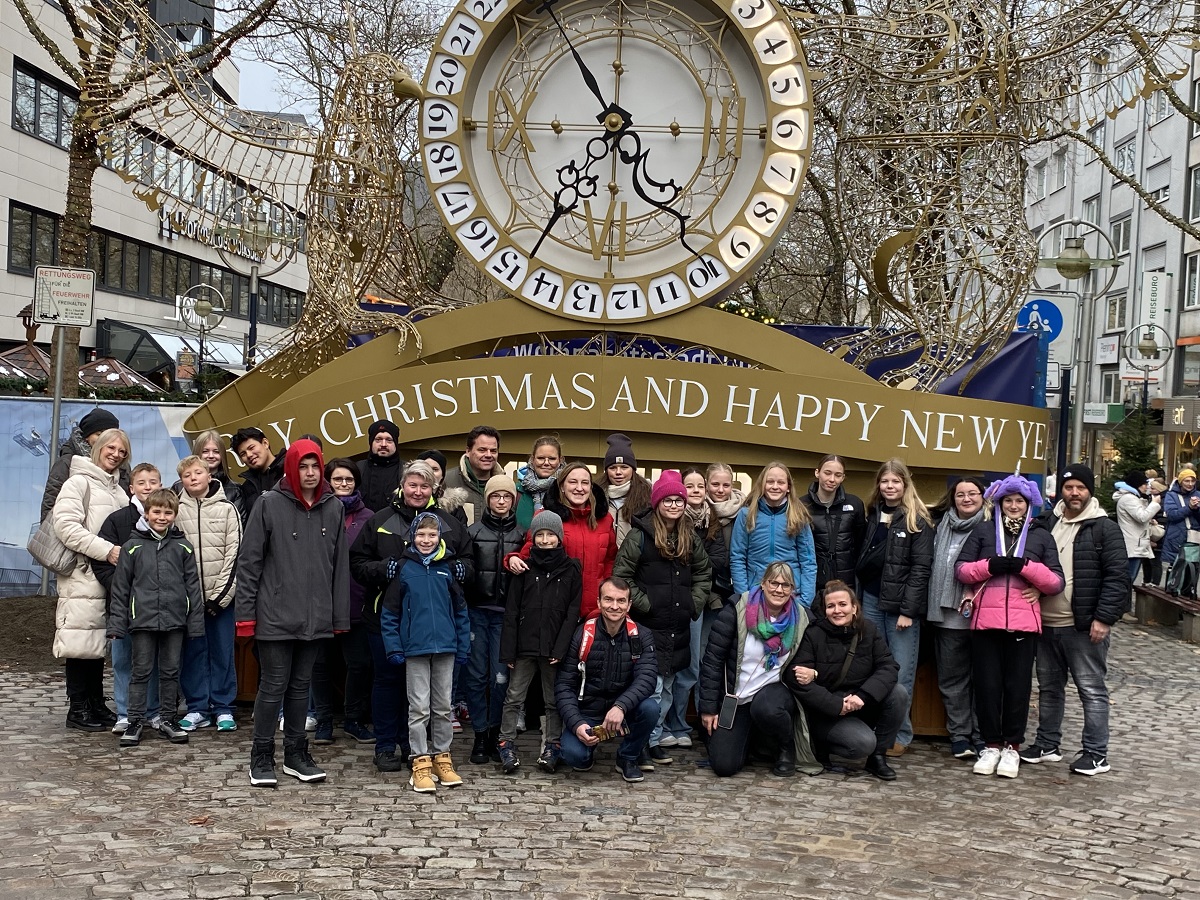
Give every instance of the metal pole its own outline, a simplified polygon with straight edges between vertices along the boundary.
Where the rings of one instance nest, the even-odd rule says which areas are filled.
[[[205,349],[205,328],[201,327],[199,334],[199,352],[197,362],[196,379],[199,395],[202,400],[206,399],[206,394],[203,377],[203,360]]]
[[[53,387],[52,416],[48,476],[58,458],[59,442],[59,425],[63,386],[65,342],[65,328],[61,326],[55,326],[56,360]],[[43,596],[47,594],[49,586],[49,572],[42,566],[39,593]]]
[[[1141,412],[1144,417],[1148,411],[1148,398],[1149,376],[1149,368],[1143,368],[1143,387]]]
[[[1093,333],[1094,300],[1089,276],[1086,290],[1083,295],[1081,325],[1076,393],[1076,401],[1073,409],[1069,464],[1082,461],[1083,434],[1084,422],[1083,417],[1089,379],[1092,348],[1094,342]]]
[[[250,271],[249,302],[249,317],[248,344],[246,366],[248,370],[254,368],[256,355],[258,316],[258,278],[259,268],[258,264],[252,264]]]
[[[1070,401],[1071,377],[1072,367],[1067,367],[1062,370],[1061,393],[1056,462],[1056,480],[1061,481],[1062,474],[1067,464],[1067,450],[1069,426],[1069,413],[1072,409]]]

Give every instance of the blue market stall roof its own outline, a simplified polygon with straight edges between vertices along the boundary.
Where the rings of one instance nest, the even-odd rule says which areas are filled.
[[[976,372],[960,395],[960,387],[970,371],[970,366],[965,366],[942,381],[934,393],[1035,406],[1038,341],[1036,334],[1014,332],[992,359]],[[559,340],[546,338],[511,347],[499,347],[492,351],[491,356],[554,355],[609,355],[649,358],[670,356],[705,363],[731,365],[744,365],[739,361],[699,348],[672,346],[653,339],[627,337],[613,333],[597,332],[594,337]],[[774,324],[768,326],[822,348],[828,342],[863,332],[864,328]],[[369,295],[359,304],[364,310],[405,315],[410,308],[401,302],[386,300]],[[867,374],[875,378],[914,359],[919,351],[903,355],[876,360],[865,369]],[[374,336],[364,335],[352,337],[352,347],[365,343]]]

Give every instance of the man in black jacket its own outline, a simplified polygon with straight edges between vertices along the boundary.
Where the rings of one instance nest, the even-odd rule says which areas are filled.
[[[275,455],[266,436],[258,427],[249,426],[238,430],[231,438],[231,448],[247,468],[242,474],[244,487],[242,493],[246,520],[255,504],[264,493],[273,489],[284,476],[284,454]]]
[[[397,444],[400,432],[398,426],[386,419],[373,422],[368,428],[369,448],[368,457],[358,463],[360,479],[359,489],[364,505],[375,513],[388,507],[400,483],[401,467]]]
[[[1110,519],[1093,496],[1095,482],[1091,468],[1078,464],[1063,471],[1059,488],[1060,502],[1043,518],[1053,534],[1066,583],[1062,593],[1041,598],[1042,630],[1039,640],[1036,665],[1039,685],[1039,725],[1035,744],[1020,751],[1022,761],[1034,764],[1061,760],[1061,730],[1068,674],[1074,680],[1083,705],[1084,721],[1081,752],[1069,768],[1074,773],[1092,776],[1110,771],[1107,758],[1109,698],[1105,680],[1111,628],[1127,609],[1131,587],[1124,540],[1119,526]]]
[[[555,689],[555,701],[562,719],[562,759],[579,772],[592,768],[594,749],[602,739],[596,732],[600,726],[611,735],[625,734],[617,753],[616,769],[628,783],[644,780],[637,760],[661,714],[658,702],[653,699],[658,671],[651,632],[627,619],[631,604],[629,584],[614,576],[601,583],[599,590],[599,617],[584,623],[576,631],[566,656],[561,663]]]

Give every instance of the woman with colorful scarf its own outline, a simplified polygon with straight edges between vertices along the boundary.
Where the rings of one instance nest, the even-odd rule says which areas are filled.
[[[536,439],[527,464],[517,470],[515,479],[518,496],[516,510],[517,525],[523,532],[527,531],[534,516],[544,508],[544,496],[556,483],[557,476],[562,466],[562,448],[558,439],[550,434]]]
[[[827,582],[820,606],[823,613],[804,634],[798,650],[784,674],[784,681],[800,702],[819,759],[833,771],[845,771],[844,764],[866,759],[865,770],[881,780],[892,781],[898,777],[886,758],[909,707],[909,693],[899,681],[899,668],[881,633],[865,614],[854,591],[840,579]]]
[[[1016,473],[990,485],[984,496],[995,504],[994,521],[978,523],[961,551],[955,570],[958,581],[975,589],[963,602],[970,605],[972,668],[976,715],[980,734],[985,746],[973,768],[975,774],[1016,778],[1019,770],[1019,752],[1029,714],[1033,666],[1037,641],[1033,636],[1041,632],[1040,598],[1026,589],[1032,587],[1042,595],[1061,593],[1065,583],[1054,538],[1032,515],[1032,509],[1043,502],[1036,484]]]
[[[744,767],[754,744],[776,755],[772,774],[791,777],[797,770],[816,775],[823,769],[811,752],[805,718],[795,714],[795,702],[780,678],[791,665],[809,621],[807,610],[794,597],[796,585],[791,565],[777,560],[766,567],[761,583],[722,610],[712,628],[700,672],[700,714],[702,726],[708,735],[708,752],[711,769],[720,777],[732,776]]]

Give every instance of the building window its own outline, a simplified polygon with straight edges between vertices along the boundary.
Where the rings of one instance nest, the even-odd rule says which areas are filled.
[[[1136,147],[1134,139],[1130,139],[1115,147],[1113,153],[1113,161],[1116,169],[1124,175],[1131,176],[1136,175]]]
[[[1089,141],[1102,151],[1104,149],[1105,135],[1105,123],[1102,121],[1087,131],[1087,137]],[[1095,162],[1097,158],[1094,154],[1089,156],[1087,163]]]
[[[32,273],[38,265],[56,265],[59,235],[59,217],[51,214],[10,202],[9,229],[9,246],[8,269],[13,272]]]
[[[1058,190],[1064,188],[1067,182],[1067,152],[1066,148],[1062,148],[1054,152],[1052,159],[1052,190]]]
[[[1102,372],[1101,381],[1101,393],[1100,402],[1109,404],[1122,403],[1122,382],[1118,370]]]
[[[1044,161],[1035,165],[1033,169],[1031,188],[1034,199],[1040,199],[1045,197],[1047,192],[1047,163]]]
[[[1195,309],[1200,308],[1200,253],[1192,253],[1185,258],[1185,272],[1183,305],[1185,309]]]
[[[1153,125],[1169,117],[1173,110],[1165,89],[1161,89],[1154,92],[1147,102],[1147,116],[1149,124]]]
[[[1096,196],[1087,199],[1083,201],[1081,212],[1081,219],[1086,222],[1098,225],[1100,220],[1100,198]]]
[[[14,65],[12,127],[65,149],[70,146],[72,121],[77,107],[77,99],[74,94],[49,77],[23,66]]]
[[[1170,185],[1166,185],[1154,190],[1148,191],[1148,195],[1152,200],[1160,203],[1170,199]]]
[[[1200,113],[1200,79],[1192,81],[1191,92],[1191,108],[1193,112]],[[1193,121],[1191,127],[1191,135],[1194,137],[1200,135],[1200,122]]]
[[[1117,331],[1124,330],[1125,320],[1126,298],[1125,294],[1115,294],[1107,297],[1107,314],[1106,331]]]
[[[1132,218],[1128,216],[1120,220],[1115,221],[1111,223],[1111,239],[1116,251],[1118,255],[1129,254],[1131,243],[1131,228]]]
[[[1200,218],[1200,166],[1195,166],[1190,169],[1189,174],[1189,204],[1188,215],[1190,220],[1194,221]]]

